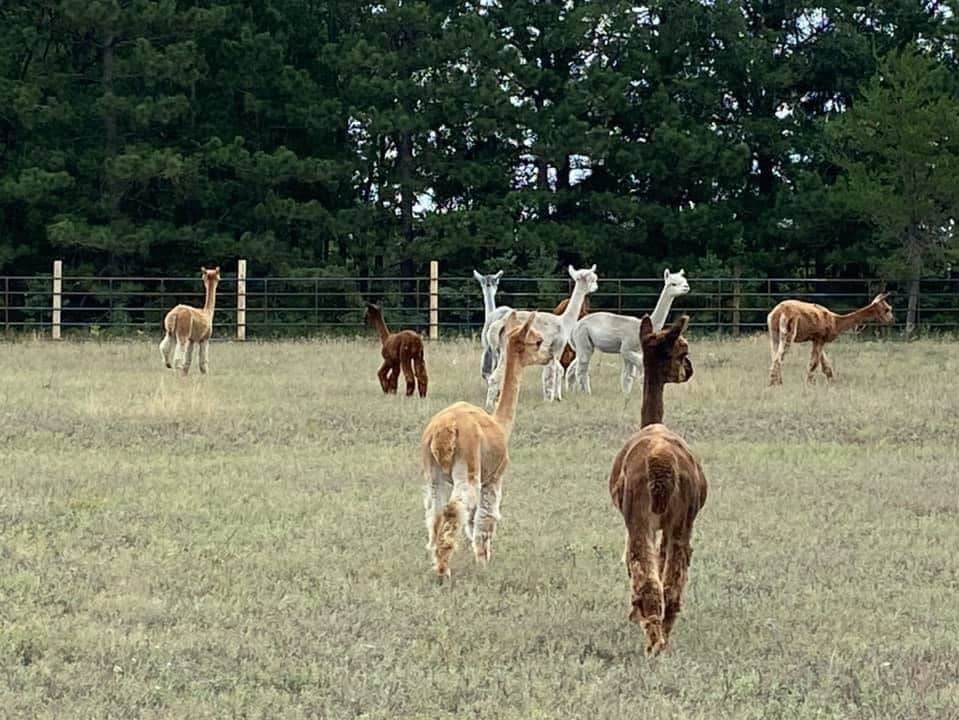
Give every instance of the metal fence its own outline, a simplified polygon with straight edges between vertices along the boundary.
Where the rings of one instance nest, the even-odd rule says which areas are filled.
[[[431,294],[429,276],[360,278],[315,276],[309,277],[247,277],[245,281],[245,318],[240,314],[247,338],[268,338],[363,332],[363,300],[381,302],[389,326],[429,331],[431,300],[438,311],[434,328],[440,336],[473,332],[482,328],[484,314],[481,290],[472,277],[439,277],[436,294]],[[57,307],[62,335],[91,337],[140,333],[159,335],[164,314],[177,303],[203,305],[203,288],[198,276],[170,278],[62,276],[60,298],[53,296],[53,274],[36,276],[0,276],[0,325],[7,334],[24,331],[53,335]],[[676,300],[672,311],[690,314],[695,330],[732,334],[764,329],[767,311],[784,298],[798,298],[822,303],[838,313],[861,307],[883,288],[896,291],[892,298],[899,327],[906,323],[906,289],[868,279],[752,278],[710,278],[690,276],[691,293]],[[589,296],[590,307],[637,316],[652,311],[662,288],[662,278],[600,278],[599,291]],[[959,330],[959,279],[928,279],[921,282],[917,324],[920,332],[953,332]],[[496,302],[519,308],[550,310],[571,291],[570,279],[560,276],[553,278],[503,277]],[[238,337],[238,283],[235,275],[224,274],[218,290],[214,322],[219,338]]]

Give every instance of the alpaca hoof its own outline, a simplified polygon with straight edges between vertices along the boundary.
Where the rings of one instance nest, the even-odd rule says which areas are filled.
[[[166,361],[165,366],[168,369],[172,369],[173,367],[173,365],[171,363],[167,362]]]
[[[657,639],[659,640],[647,642],[646,649],[646,654],[651,657],[656,657],[666,648],[667,644],[664,638]]]

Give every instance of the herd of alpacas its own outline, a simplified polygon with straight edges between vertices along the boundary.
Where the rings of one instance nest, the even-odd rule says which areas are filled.
[[[652,314],[638,318],[606,312],[589,312],[587,296],[599,289],[595,265],[587,269],[568,268],[573,285],[572,294],[550,313],[496,306],[495,297],[502,272],[485,276],[473,271],[484,296],[481,373],[488,387],[485,409],[460,401],[433,415],[422,434],[421,453],[425,480],[425,516],[432,567],[440,582],[451,577],[450,563],[462,533],[471,544],[476,561],[485,565],[490,559],[509,457],[508,450],[524,367],[542,365],[542,390],[545,401],[561,400],[565,384],[575,383],[583,393],[590,394],[589,365],[593,352],[617,353],[622,357],[621,390],[628,395],[640,369],[644,378],[640,430],[631,436],[614,458],[609,478],[609,492],[625,523],[624,565],[631,584],[630,621],[640,624],[646,636],[646,653],[656,655],[665,648],[680,610],[690,562],[693,523],[706,501],[708,485],[700,461],[680,435],[663,425],[665,384],[687,382],[694,375],[685,333],[690,318],[685,314],[666,329],[666,318],[674,300],[690,291],[684,271],[664,273],[664,286]],[[790,299],[777,304],[767,317],[771,357],[769,385],[782,385],[782,360],[791,343],[812,342],[812,352],[806,378],[810,382],[818,366],[831,381],[834,371],[822,348],[844,331],[868,321],[890,324],[895,320],[885,292],[866,306],[848,314],[836,314],[821,305]],[[208,372],[209,348],[220,268],[200,269],[206,293],[202,309],[178,304],[165,317],[160,352],[167,367],[187,375],[196,349],[201,373]],[[422,338],[414,331],[389,332],[379,305],[366,303],[365,321],[379,334],[383,362],[376,375],[384,394],[397,393],[399,372],[403,371],[407,395],[427,395],[428,381]]]

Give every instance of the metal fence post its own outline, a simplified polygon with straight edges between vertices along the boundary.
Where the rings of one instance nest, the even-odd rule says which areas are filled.
[[[430,264],[430,287],[429,336],[432,341],[438,339],[438,334],[439,330],[438,323],[438,296],[439,290],[438,285],[439,281],[438,266],[438,261],[433,260]]]
[[[237,269],[237,290],[236,313],[236,337],[238,341],[245,341],[246,333],[246,291],[247,261],[244,259],[239,259]]]
[[[53,264],[53,285],[52,308],[52,339],[57,340],[61,339],[61,319],[62,297],[62,260],[55,260]]]

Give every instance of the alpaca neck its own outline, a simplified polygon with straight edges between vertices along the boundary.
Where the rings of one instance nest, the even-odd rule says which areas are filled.
[[[659,332],[664,326],[674,298],[672,294],[668,292],[668,288],[664,286],[656,305],[651,315],[651,320],[654,332]]]
[[[837,332],[841,333],[864,322],[869,319],[869,315],[870,306],[866,306],[850,313],[840,315],[834,313],[835,321]]]
[[[571,334],[574,326],[579,318],[580,312],[587,295],[586,289],[581,283],[577,282],[575,286],[569,302],[566,308],[560,317],[561,325],[563,329],[564,336],[568,338]]]
[[[657,368],[652,368],[647,365],[644,371],[643,397],[641,415],[641,427],[656,423],[662,423],[664,416],[664,387],[665,383],[659,373]]]
[[[483,291],[485,317],[488,319],[490,315],[495,309],[495,289],[484,285],[482,289]]]
[[[519,393],[522,366],[517,355],[508,350],[505,360],[504,377],[499,398],[493,414],[494,419],[503,429],[507,440],[512,431]]]
[[[370,321],[372,325],[377,332],[381,342],[381,344],[385,344],[390,334],[384,320],[379,312],[375,312],[370,315]]]
[[[205,303],[204,301],[203,312],[211,317],[214,313],[216,301],[216,296],[217,282],[210,282],[205,285],[206,290]]]

